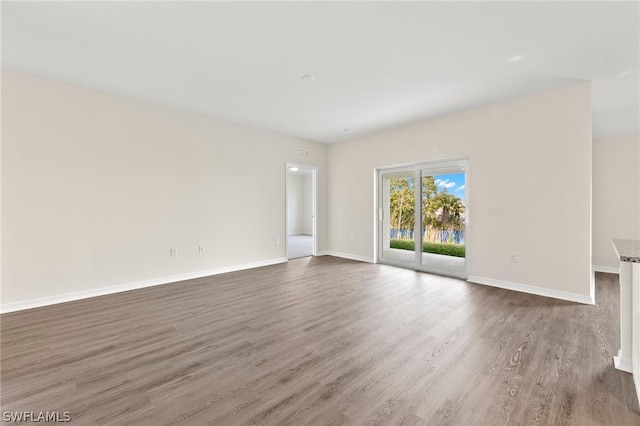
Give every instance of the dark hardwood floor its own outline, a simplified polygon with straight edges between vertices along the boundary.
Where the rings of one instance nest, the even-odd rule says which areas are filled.
[[[2,411],[69,411],[75,425],[115,424],[167,425],[306,424],[455,425],[640,425],[640,417],[631,375],[614,369],[612,358],[618,346],[618,276],[597,274],[597,306],[588,306],[483,286],[407,270],[328,257],[296,259],[288,263],[9,314],[1,315]]]

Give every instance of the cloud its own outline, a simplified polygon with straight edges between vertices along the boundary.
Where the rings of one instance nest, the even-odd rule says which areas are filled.
[[[455,182],[449,181],[449,179],[442,180],[440,179],[436,179],[434,183],[439,187],[448,189],[453,187],[457,184]]]
[[[465,184],[458,186],[453,190],[459,194],[463,194],[465,191]]]

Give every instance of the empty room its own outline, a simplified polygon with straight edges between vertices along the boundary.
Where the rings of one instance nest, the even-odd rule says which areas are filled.
[[[426,2],[1,1],[1,152],[0,413],[3,424],[146,425],[640,425],[640,1],[564,2]]]

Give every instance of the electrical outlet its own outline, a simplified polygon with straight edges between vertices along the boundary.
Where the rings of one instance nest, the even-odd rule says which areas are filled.
[[[504,209],[499,207],[495,207],[493,208],[488,208],[486,211],[486,215],[491,216],[503,216],[504,214]]]
[[[518,256],[515,254],[510,254],[509,257],[509,262],[512,263],[518,263]]]
[[[199,245],[198,248],[198,253],[200,253],[200,254],[204,253],[204,247],[201,245]]]
[[[176,257],[177,255],[177,248],[170,248],[170,257]]]

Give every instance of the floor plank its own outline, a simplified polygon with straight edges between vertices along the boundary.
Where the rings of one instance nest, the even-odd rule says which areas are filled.
[[[640,425],[640,416],[631,375],[613,369],[612,358],[618,345],[618,276],[598,273],[595,307],[471,284],[464,281],[381,265],[368,264],[325,256],[293,260],[287,263],[8,314],[1,315],[2,411],[69,411],[74,425],[114,424],[195,425],[209,424],[482,425]]]

